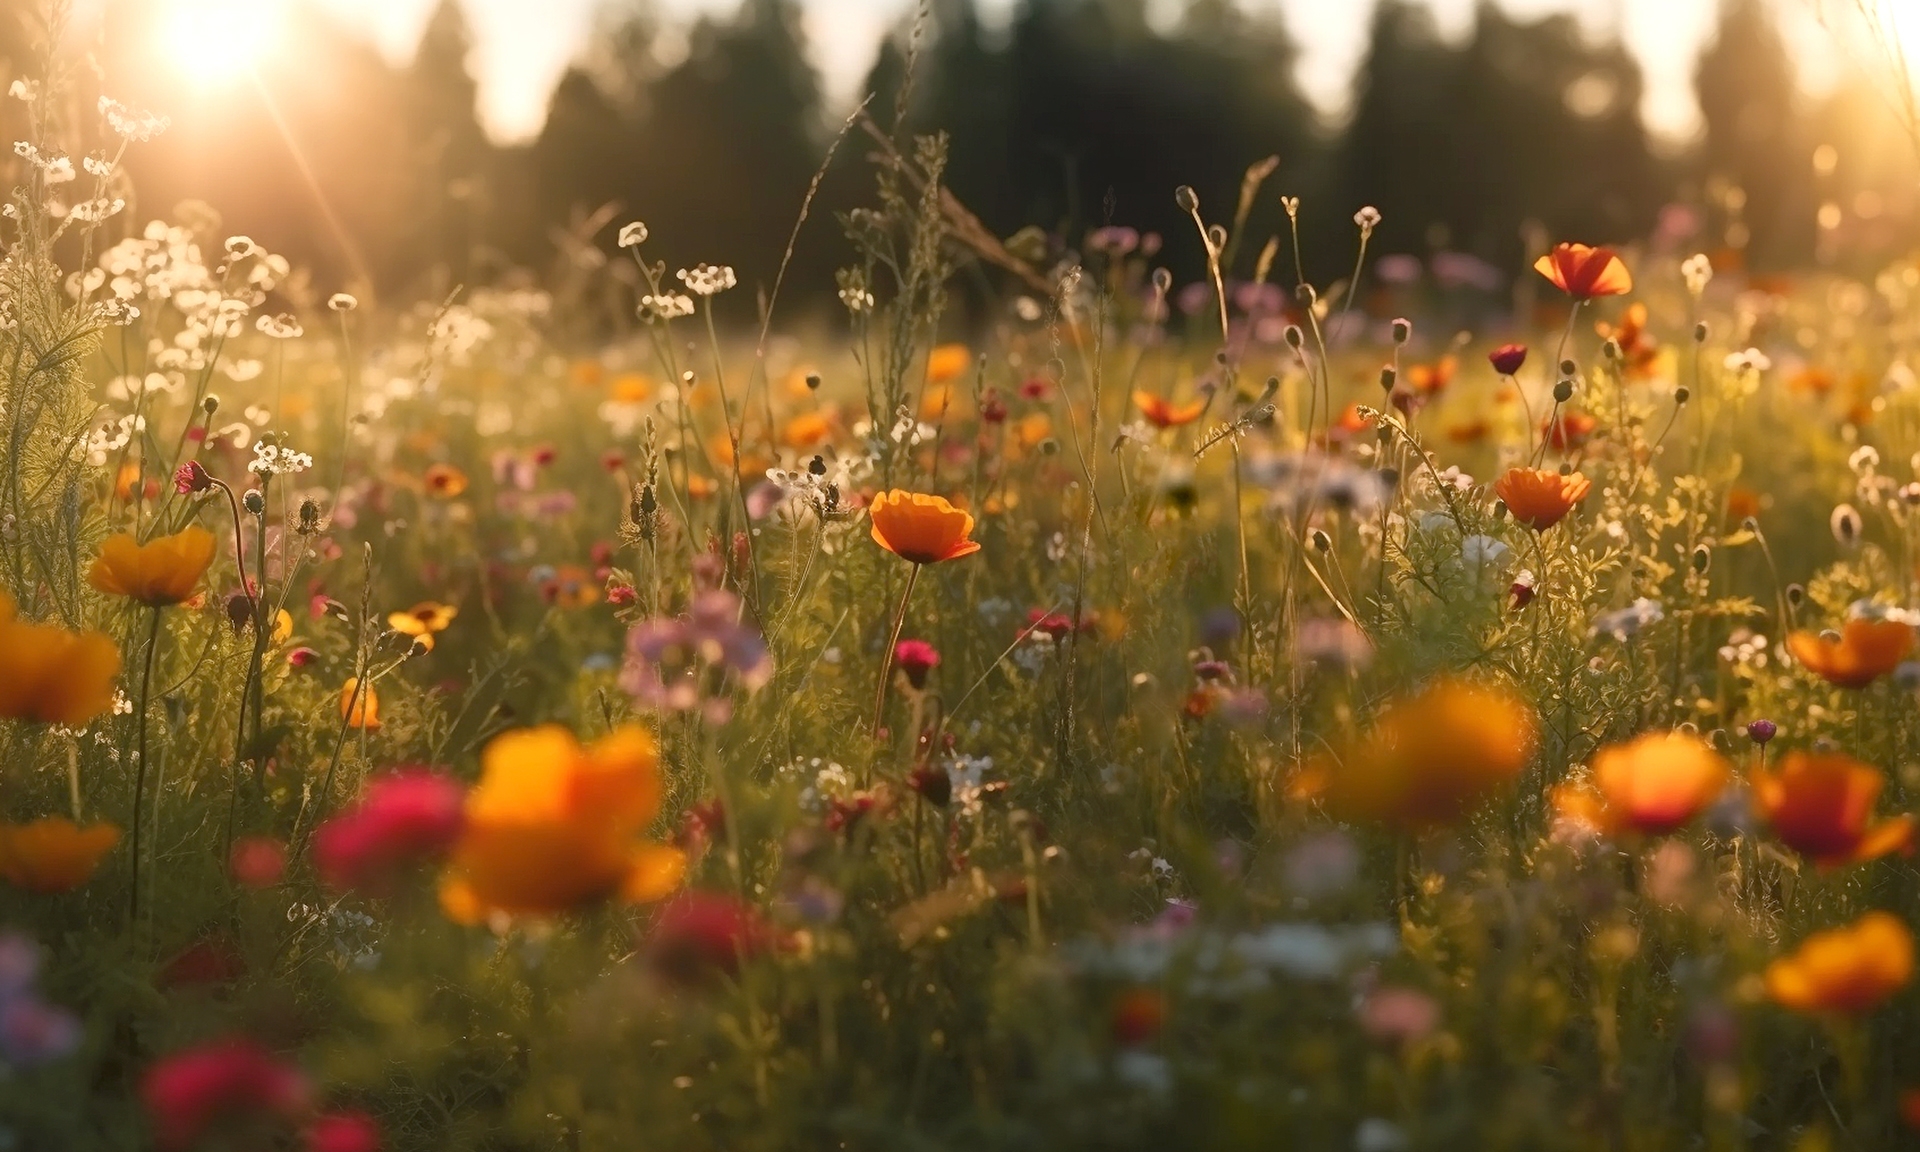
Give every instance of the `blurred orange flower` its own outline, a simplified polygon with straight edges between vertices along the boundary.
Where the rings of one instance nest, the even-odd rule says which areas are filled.
[[[632,372],[617,375],[609,384],[608,391],[610,398],[617,403],[636,404],[645,402],[654,392],[653,381],[644,374]]]
[[[1296,796],[1324,796],[1336,811],[1406,829],[1420,829],[1456,823],[1493,790],[1520,774],[1535,747],[1536,721],[1530,708],[1503,689],[1445,678],[1381,711],[1370,732],[1356,743],[1336,765],[1323,759],[1308,765],[1294,783]]]
[[[1630,377],[1642,379],[1652,376],[1660,358],[1660,345],[1649,336],[1646,328],[1649,312],[1645,303],[1635,302],[1627,308],[1617,328],[1601,321],[1595,328],[1602,337],[1612,337],[1620,349],[1623,362]]]
[[[1790,633],[1786,641],[1789,651],[1799,663],[1834,685],[1847,688],[1863,687],[1895,668],[1914,648],[1914,630],[1910,625],[1891,619],[1854,618],[1847,621],[1837,640],[1825,634],[1802,630]]]
[[[584,748],[564,727],[546,726],[509,732],[494,739],[483,752],[481,778],[466,801],[466,824],[441,887],[442,908],[457,922],[476,923],[491,913],[553,915],[598,900],[651,901],[669,895],[685,874],[685,857],[677,849],[637,839],[658,813],[662,793],[656,741],[645,729],[629,725]]]
[[[79,727],[112,709],[121,659],[116,642],[101,632],[71,632],[59,627],[17,621],[14,601],[0,590],[0,717]]]
[[[1535,270],[1576,300],[1587,300],[1602,296],[1623,295],[1632,290],[1632,278],[1623,261],[1611,249],[1575,243],[1562,243],[1535,262]]]
[[[117,844],[121,831],[111,823],[99,823],[83,827],[64,817],[46,817],[22,824],[0,824],[0,876],[16,887],[39,893],[64,893],[80,886],[91,877],[103,857]]]
[[[831,424],[825,416],[818,412],[806,412],[791,418],[782,428],[781,439],[786,446],[796,449],[812,448],[826,439],[831,433]]]
[[[969,538],[974,527],[973,517],[941,497],[895,489],[875,496],[869,507],[872,537],[883,548],[916,564],[927,564],[964,557],[980,550],[981,545]]]
[[[460,469],[452,465],[444,463],[437,463],[428,467],[423,475],[423,479],[427,492],[432,495],[444,499],[457,498],[467,490],[469,483],[467,475]]]
[[[340,715],[349,728],[377,731],[381,726],[378,695],[371,683],[356,693],[360,681],[356,677],[350,677],[344,682],[340,695]]]
[[[1914,941],[1910,929],[1894,915],[1876,909],[1846,926],[1815,933],[1805,939],[1795,951],[1771,962],[1764,973],[1766,993],[1776,1003],[1793,1011],[1859,1014],[1877,1008],[1911,980],[1914,964]]]
[[[456,607],[432,601],[424,601],[403,612],[390,613],[387,624],[396,632],[411,637],[416,645],[430,652],[434,646],[434,636],[448,628],[458,612]]]
[[[154,538],[143,545],[131,534],[123,533],[108,537],[88,574],[89,583],[99,591],[155,607],[177,604],[189,598],[213,559],[216,543],[213,534],[197,526],[190,526],[176,534]]]
[[[1590,491],[1591,483],[1579,472],[1564,474],[1555,471],[1517,467],[1508,470],[1495,484],[1494,491],[1518,521],[1540,531],[1548,529],[1565,517]]]
[[[1598,419],[1586,413],[1577,411],[1566,411],[1549,418],[1543,425],[1542,434],[1553,449],[1563,453],[1584,445],[1598,426]]]
[[[1727,490],[1726,511],[1728,520],[1736,525],[1749,518],[1757,516],[1761,510],[1762,500],[1761,494],[1749,488],[1736,485]]]
[[[1609,834],[1633,831],[1656,835],[1670,832],[1686,824],[1720,797],[1731,777],[1730,765],[1699,738],[1670,733],[1648,733],[1628,742],[1605,747],[1593,757],[1591,784],[1585,788],[1555,790],[1554,802],[1561,815]]]
[[[1185,425],[1199,419],[1207,407],[1206,398],[1198,398],[1177,406],[1168,399],[1143,390],[1135,390],[1132,394],[1132,401],[1147,422],[1162,430]]]
[[[1457,374],[1458,360],[1456,356],[1449,354],[1430,364],[1411,364],[1404,371],[1404,379],[1411,388],[1424,395],[1433,396],[1444,390]]]
[[[1776,770],[1756,769],[1751,776],[1756,807],[1782,842],[1826,868],[1873,859],[1894,851],[1911,852],[1914,846],[1915,818],[1907,813],[1870,827],[1874,806],[1886,780],[1879,770],[1839,753],[1795,750],[1785,754]]]
[[[941,344],[932,349],[928,356],[927,377],[929,382],[936,385],[944,384],[958,378],[970,368],[974,361],[972,354],[966,345],[958,343]]]

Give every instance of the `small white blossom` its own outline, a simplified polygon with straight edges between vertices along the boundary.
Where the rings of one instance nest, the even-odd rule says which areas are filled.
[[[692,269],[682,269],[677,272],[677,277],[695,296],[710,297],[737,286],[734,270],[730,267],[701,264]]]
[[[629,248],[637,246],[645,242],[649,236],[648,228],[643,222],[633,221],[623,226],[618,235],[618,245],[622,248]]]
[[[249,471],[261,476],[295,474],[310,469],[314,462],[310,455],[284,448],[264,440],[254,444],[254,459],[248,466]]]

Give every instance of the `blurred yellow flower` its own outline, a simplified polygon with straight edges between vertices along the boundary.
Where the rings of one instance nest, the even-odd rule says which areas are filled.
[[[437,463],[428,467],[423,475],[423,481],[429,494],[444,499],[455,499],[467,490],[469,483],[467,475],[460,469],[452,465],[444,463]]]
[[[56,626],[17,621],[14,601],[6,593],[0,591],[0,717],[74,726],[82,725],[112,709],[121,659],[114,640],[99,632],[71,632]]]
[[[1855,1014],[1870,1011],[1882,1004],[1911,979],[1914,965],[1914,939],[1905,923],[1885,911],[1871,911],[1850,925],[1815,933],[1804,940],[1794,952],[1773,961],[1763,974],[1767,996],[1782,1006],[1798,1012]]]
[[[403,612],[390,613],[387,624],[396,632],[411,637],[416,645],[430,652],[434,646],[434,636],[448,628],[457,614],[458,608],[433,601],[424,601]]]
[[[359,678],[350,676],[343,685],[340,695],[340,715],[349,728],[377,731],[381,726],[378,695],[370,683],[363,690],[359,690]]]
[[[471,924],[495,913],[549,916],[604,899],[638,902],[663,898],[680,883],[686,858],[676,849],[638,839],[658,814],[661,793],[657,746],[651,734],[637,726],[625,726],[584,749],[569,731],[555,725],[507,732],[491,742],[483,754],[481,779],[467,797],[465,827],[440,888],[443,908],[452,919]]]
[[[78,887],[91,877],[103,857],[119,842],[120,830],[108,822],[82,827],[67,818],[47,817],[22,824],[0,824],[0,876],[16,887],[39,893],[63,893]]]
[[[1519,774],[1531,757],[1536,737],[1536,720],[1530,708],[1503,689],[1443,678],[1412,696],[1385,707],[1369,733],[1352,746],[1338,764],[1322,759],[1307,765],[1293,783],[1296,796],[1324,797],[1336,811],[1406,829],[1423,829],[1455,823],[1493,791]]]
[[[105,540],[88,576],[89,583],[99,591],[155,607],[180,603],[190,597],[213,560],[216,544],[213,534],[197,526],[190,526],[177,534],[157,537],[143,544],[127,533],[116,534]]]

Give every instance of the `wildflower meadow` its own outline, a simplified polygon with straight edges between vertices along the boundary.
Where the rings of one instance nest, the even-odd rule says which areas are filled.
[[[410,301],[336,289],[193,202],[171,210],[138,199],[123,164],[171,125],[104,96],[76,60],[54,56],[8,97],[26,122],[0,246],[0,1150],[615,1152],[636,1149],[1872,1150],[1920,1147],[1915,818],[1920,778],[1920,261],[1758,274],[1732,249],[1627,236],[1544,235],[1501,294],[1376,274],[1379,210],[1296,197],[1259,163],[1236,186],[1164,189],[1205,261],[1189,279],[1157,258],[1170,238],[1115,221],[1027,244],[995,237],[943,181],[953,141],[858,109],[834,144],[864,158],[862,207],[794,212],[843,254],[823,312],[786,311],[787,275],[748,284],[721,250],[683,268],[642,220],[599,220],[604,262],[456,285]],[[1306,275],[1304,235],[1346,238],[1341,272]]]

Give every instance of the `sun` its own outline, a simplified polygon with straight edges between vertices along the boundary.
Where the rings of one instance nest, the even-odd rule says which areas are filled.
[[[194,82],[212,86],[228,83],[253,71],[276,44],[283,26],[283,6],[280,0],[170,0],[160,26],[160,49],[171,65]]]

